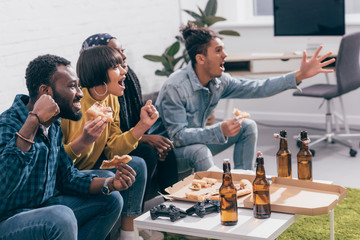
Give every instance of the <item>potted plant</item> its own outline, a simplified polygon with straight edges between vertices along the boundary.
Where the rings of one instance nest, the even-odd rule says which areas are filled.
[[[190,61],[190,59],[184,47],[182,47],[183,50],[178,54],[181,48],[181,45],[184,45],[184,39],[179,35],[175,37],[176,41],[172,44],[166,48],[162,55],[143,55],[144,58],[150,61],[156,62],[160,62],[164,67],[160,70],[156,70],[155,74],[159,76],[167,76],[167,77],[177,69],[182,67]],[[194,12],[189,10],[182,10],[191,16],[194,20],[189,22],[193,23],[199,27],[209,27],[217,22],[226,21],[226,19],[220,16],[216,16],[217,6],[217,0],[208,0],[208,1],[204,10],[198,7],[199,13]],[[238,32],[231,30],[223,30],[218,32],[220,35],[241,36]]]

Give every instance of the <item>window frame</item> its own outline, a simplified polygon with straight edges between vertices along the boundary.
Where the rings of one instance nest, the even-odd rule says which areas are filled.
[[[234,1],[228,0],[226,1],[222,1],[219,7],[217,15],[222,16],[237,16],[235,17],[230,17],[227,21],[216,23],[216,27],[264,27],[273,26],[274,24],[273,15],[262,16],[258,16],[254,15],[255,11],[253,10],[255,9],[254,5],[256,0],[248,0]],[[356,26],[360,25],[360,12],[358,13],[345,13],[345,22],[347,26]],[[229,14],[229,11],[233,13]],[[236,13],[234,14],[234,10]],[[353,0],[358,1],[360,0]]]

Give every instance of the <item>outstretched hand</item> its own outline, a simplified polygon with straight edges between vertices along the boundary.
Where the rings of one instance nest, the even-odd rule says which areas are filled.
[[[301,69],[296,72],[296,83],[298,83],[307,78],[313,77],[314,76],[320,73],[330,73],[334,71],[333,69],[324,69],[324,66],[325,67],[334,62],[335,62],[335,59],[333,58],[329,60],[325,61],[324,60],[329,57],[332,53],[333,52],[329,52],[323,55],[324,56],[319,56],[319,54],[322,48],[320,45],[312,57],[308,60],[307,59],[307,53],[308,52],[304,51],[303,52],[302,60],[300,68]]]

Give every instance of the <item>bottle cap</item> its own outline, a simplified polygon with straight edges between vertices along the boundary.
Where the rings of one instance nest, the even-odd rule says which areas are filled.
[[[281,136],[281,134],[274,133],[273,135],[275,139],[280,139],[278,138],[282,139],[286,139],[286,133],[285,136]]]
[[[280,136],[284,138],[285,138],[287,134],[286,130],[281,130],[280,132]]]
[[[226,172],[230,172],[231,170],[230,160],[226,158],[226,159],[223,160],[223,171]]]
[[[263,155],[259,150],[256,155],[257,156],[256,159],[256,163],[259,164],[264,164],[264,160]]]
[[[230,159],[229,158],[225,158],[224,157],[223,162],[230,162]]]
[[[301,131],[300,136],[301,139],[307,138],[307,131]]]

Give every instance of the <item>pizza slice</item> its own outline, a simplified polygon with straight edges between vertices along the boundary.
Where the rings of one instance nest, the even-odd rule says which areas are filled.
[[[128,155],[124,155],[120,156],[116,155],[110,160],[104,160],[101,165],[100,168],[101,169],[110,169],[117,168],[115,167],[121,163],[127,163],[132,160],[132,157]]]
[[[99,116],[106,118],[106,122],[113,122],[113,116],[112,118],[113,113],[111,107],[106,106],[101,104],[97,102],[95,102],[86,112],[90,117],[95,119],[96,118]]]
[[[243,112],[236,108],[234,108],[233,113],[236,117],[241,118],[250,118],[250,114],[246,112]]]

